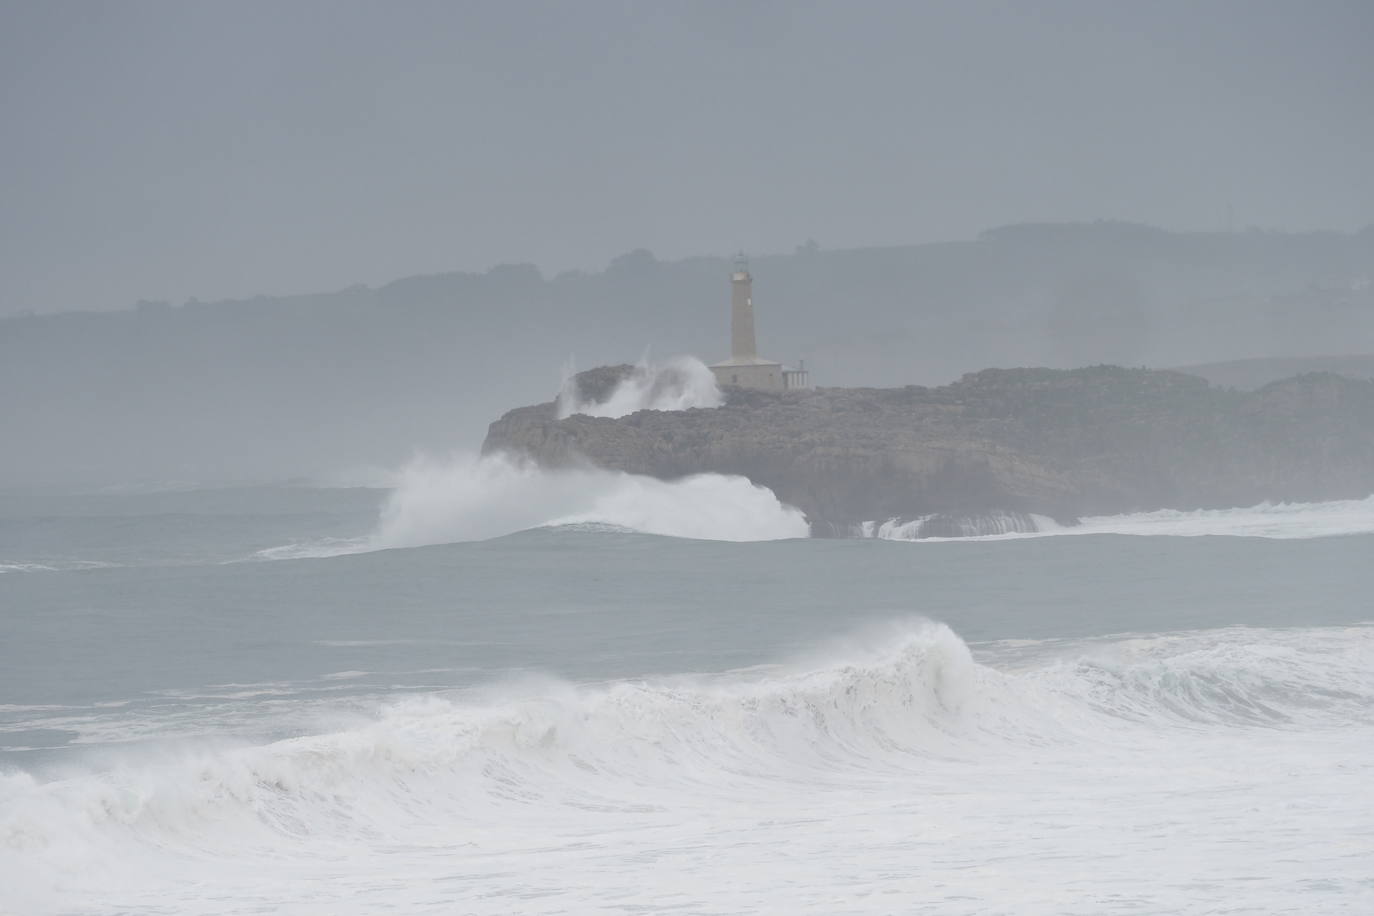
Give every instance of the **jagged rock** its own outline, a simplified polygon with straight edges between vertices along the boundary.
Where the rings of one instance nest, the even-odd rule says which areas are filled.
[[[1186,509],[1362,497],[1374,492],[1374,383],[1324,373],[1294,377],[1250,393],[1210,387],[1203,379],[1175,372],[1102,366],[1068,371],[1041,369],[983,370],[941,388],[843,389],[779,392],[729,389],[724,407],[669,412],[643,411],[615,420],[577,415],[559,421],[551,403],[515,409],[491,425],[483,450],[520,452],[551,468],[584,462],[665,479],[706,471],[745,475],[806,512],[817,532],[846,530],[865,520],[931,517],[934,527],[953,532],[965,526],[958,519],[1044,515],[1069,524],[1078,516],[1171,508]]]

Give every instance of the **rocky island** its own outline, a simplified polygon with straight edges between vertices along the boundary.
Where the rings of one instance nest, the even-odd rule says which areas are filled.
[[[817,535],[847,535],[861,531],[864,523],[893,519],[917,522],[919,536],[953,536],[1007,530],[1033,530],[1037,514],[1069,525],[1082,516],[1165,509],[1222,508],[1272,502],[1363,498],[1374,492],[1374,383],[1321,372],[1292,377],[1249,392],[1211,386],[1205,379],[1178,372],[1101,366],[1073,370],[987,369],[942,387],[849,388],[767,391],[725,388],[723,405],[712,409],[641,410],[616,419],[575,414],[561,419],[555,402],[513,409],[491,425],[482,451],[515,453],[550,468],[587,464],[668,479],[704,472],[743,475],[804,512]],[[622,365],[583,372],[572,380],[581,402],[603,401],[633,369]]]

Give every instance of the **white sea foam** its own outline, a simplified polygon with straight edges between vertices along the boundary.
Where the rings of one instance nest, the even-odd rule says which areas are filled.
[[[642,410],[672,411],[693,408],[715,408],[724,402],[712,370],[697,358],[688,356],[676,356],[656,365],[644,359],[601,401],[589,401],[581,398],[570,366],[557,400],[557,415],[561,419],[578,413],[596,417],[618,418]]]
[[[1032,514],[989,514],[962,518],[930,515],[907,519],[891,519],[883,522],[869,521],[859,525],[858,534],[863,537],[891,540],[923,540],[927,541],[996,539],[1052,533],[1060,530],[1061,526],[1049,517]],[[929,536],[924,533],[931,521],[946,518],[944,527],[954,527],[963,530],[960,536]],[[1034,530],[1025,530],[1032,525]]]
[[[1219,535],[1293,539],[1374,533],[1374,496],[1365,499],[1307,503],[1265,503],[1245,508],[1185,511],[1166,510],[1128,515],[1083,518],[1081,526],[1063,529],[1063,533],[1106,533],[1183,536]]]
[[[1187,511],[1167,510],[1110,516],[1084,517],[1078,525],[1063,526],[1044,516],[1030,516],[1038,530],[1034,532],[1011,531],[966,537],[959,540],[993,540],[1066,535],[1116,534],[1147,536],[1223,536],[1300,539],[1374,533],[1374,496],[1363,499],[1307,503],[1263,503],[1252,507]],[[861,527],[862,536],[898,540],[918,540],[923,519],[904,521],[895,519],[883,522],[866,522]],[[948,538],[924,538],[932,542]]]
[[[1374,628],[1220,631],[1122,639],[988,647],[979,656],[943,626],[914,623],[791,663],[734,675],[576,686],[547,681],[509,683],[478,696],[416,697],[392,703],[356,727],[257,746],[192,746],[145,761],[46,781],[24,773],[0,775],[0,906],[19,912],[223,912],[264,906],[289,912],[473,912],[626,910],[892,912],[928,906],[941,913],[1185,912],[1363,912],[1374,895],[1366,869],[1374,812],[1366,787],[1374,767]]]
[[[71,560],[65,560],[52,563],[21,562],[7,563],[0,563],[0,573],[46,572],[114,568],[119,564],[101,561]]]
[[[0,563],[0,574],[18,572],[56,571],[57,567],[49,565],[34,563]]]
[[[324,537],[267,548],[256,552],[253,557],[264,560],[287,560],[324,558],[370,551],[378,548],[371,538],[364,536],[354,538]]]
[[[394,475],[394,488],[383,508],[375,531],[356,538],[321,538],[260,550],[254,556],[263,560],[323,558],[385,549],[482,540],[543,527],[578,527],[584,530],[618,530],[702,540],[753,541],[809,537],[809,525],[800,510],[782,504],[771,491],[737,475],[700,474],[671,481],[589,467],[549,470],[516,456],[495,454],[480,457],[458,456],[445,461],[422,457]]]
[[[448,462],[418,461],[401,473],[398,485],[383,510],[379,528],[370,541],[372,548],[399,547],[484,539],[543,526],[596,523],[647,533],[689,538],[743,541],[806,537],[810,530],[801,512],[781,504],[772,492],[741,477],[705,473],[672,481],[592,468],[550,471],[522,459],[502,455],[458,459]]]

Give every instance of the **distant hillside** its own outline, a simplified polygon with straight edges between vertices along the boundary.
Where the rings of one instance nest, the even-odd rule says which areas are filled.
[[[1215,385],[1253,391],[1275,381],[1301,374],[1318,372],[1333,373],[1355,379],[1374,379],[1374,355],[1361,355],[1272,358],[1257,358],[1179,367],[1179,371],[1202,377]]]
[[[640,250],[618,258],[603,271],[545,277],[531,265],[407,278],[375,289],[359,286],[328,294],[209,303],[142,303],[134,311],[14,317],[0,320],[0,485],[22,481],[195,480],[313,474],[403,461],[416,449],[476,448],[487,420],[508,405],[551,397],[570,356],[583,366],[634,361],[650,346],[658,356],[689,352],[710,361],[727,355],[729,263],[723,256],[664,262]],[[1374,227],[1355,234],[1182,234],[1122,223],[1005,226],[967,242],[831,251],[813,245],[751,260],[761,353],[787,362],[804,359],[818,385],[941,384],[985,366],[1187,365],[1250,357],[1374,351]]]

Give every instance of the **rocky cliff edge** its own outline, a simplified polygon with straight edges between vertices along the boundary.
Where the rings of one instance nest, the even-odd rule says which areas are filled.
[[[846,533],[865,520],[932,518],[932,533],[943,533],[940,519],[1039,514],[1070,524],[1077,517],[1159,509],[1218,508],[1272,502],[1361,498],[1374,493],[1374,383],[1330,374],[1299,375],[1248,393],[1212,387],[1203,379],[1177,372],[1101,366],[1076,370],[988,369],[939,388],[830,388],[774,393],[729,388],[720,408],[673,411],[645,410],[615,419],[576,415],[560,420],[553,402],[512,410],[491,425],[482,451],[520,453],[551,469],[584,463],[667,479],[703,472],[744,475],[805,512],[818,533]],[[607,393],[630,367],[602,367],[575,379],[585,398]]]

